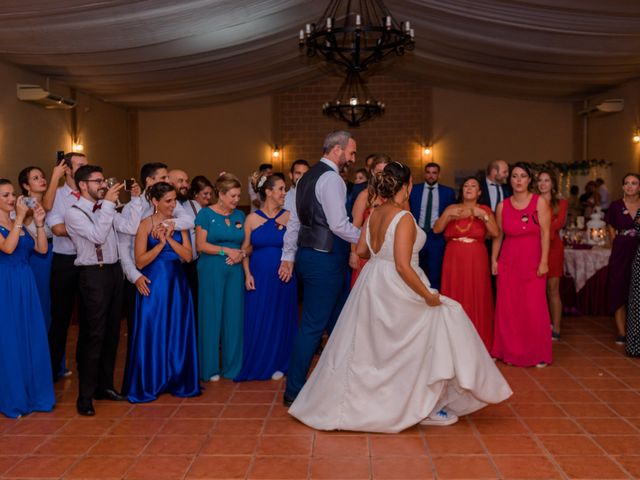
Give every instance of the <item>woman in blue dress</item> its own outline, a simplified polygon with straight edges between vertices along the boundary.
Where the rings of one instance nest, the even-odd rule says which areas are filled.
[[[155,208],[155,213],[141,221],[135,240],[135,253],[136,267],[150,280],[148,296],[136,292],[136,308],[123,388],[129,401],[133,403],[154,401],[161,393],[170,393],[178,397],[192,397],[200,394],[194,310],[189,285],[181,263],[191,261],[192,255],[188,231],[174,231],[172,217],[176,204],[176,193],[173,186],[165,182],[158,182],[149,189],[149,198]]]
[[[46,327],[48,333],[51,323],[51,301],[50,292],[51,268],[53,255],[52,244],[52,232],[45,222],[44,228],[48,241],[48,250],[46,254],[42,254],[35,252],[30,256],[29,261],[35,278]],[[44,207],[43,198],[48,186],[45,174],[40,168],[31,166],[21,170],[18,176],[18,180],[23,196],[33,198]],[[33,213],[30,209],[24,221],[24,226],[35,239],[36,237],[36,225],[33,217]],[[68,376],[72,374],[66,367],[65,357],[57,368],[57,377]]]
[[[279,279],[278,274],[283,244],[283,239],[290,212],[283,209],[285,194],[285,182],[278,176],[272,175],[260,179],[256,187],[264,206],[248,216],[245,225],[245,240],[241,249],[251,252],[251,256],[243,261],[246,288],[245,301],[243,367],[235,381],[279,379],[287,372],[297,325],[297,291],[295,279],[285,283]]]
[[[20,196],[17,200],[11,181],[0,178],[0,303],[2,310],[0,321],[0,413],[12,418],[16,418],[34,411],[52,411],[55,402],[46,328],[34,276],[29,263],[29,257],[35,251],[45,255],[48,247],[44,227],[45,210],[37,203],[33,208],[37,234],[35,240],[23,229],[23,222],[29,209]],[[15,220],[11,220],[11,214],[15,209]]]
[[[226,173],[219,176],[214,185],[214,193],[218,200],[212,205],[201,209],[195,218],[197,250],[200,254],[197,267],[199,287],[198,302],[198,346],[200,375],[203,380],[218,381],[221,376],[232,379],[239,374],[242,364],[242,344],[244,309],[244,275],[241,262],[247,255],[241,248],[244,238],[245,214],[236,208],[240,199],[241,185],[236,177]]]

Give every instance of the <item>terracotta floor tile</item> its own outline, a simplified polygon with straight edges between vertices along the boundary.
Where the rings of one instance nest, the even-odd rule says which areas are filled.
[[[520,403],[547,403],[553,401],[550,397],[545,391],[538,389],[534,390],[514,390],[514,394],[506,401],[512,405]]]
[[[61,477],[73,463],[77,460],[77,456],[65,456],[57,455],[55,456],[33,456],[23,459],[7,472],[7,477],[14,477],[19,478],[30,477]]]
[[[179,405],[172,418],[195,418],[214,419],[219,417],[224,406],[220,404],[196,404],[192,405],[186,404]]]
[[[120,418],[126,416],[129,412],[135,408],[135,406],[126,402],[120,402],[105,401],[101,402],[95,402],[94,406],[96,407],[97,414],[100,419],[109,418]],[[74,406],[74,412],[75,410],[75,404]],[[80,418],[79,416],[76,418]]]
[[[257,452],[258,455],[311,455],[313,435],[310,434],[306,435],[264,435],[260,436],[260,440]]]
[[[556,461],[570,478],[581,479],[612,479],[627,478],[627,475],[610,459],[604,456],[561,456],[555,458]]]
[[[523,403],[512,406],[517,414],[522,417],[566,417],[567,415],[557,405],[548,403],[532,403],[530,404],[524,403]]]
[[[221,418],[265,418],[268,414],[271,408],[271,405],[252,405],[248,404],[244,405],[236,405],[232,404],[226,406],[222,412]]]
[[[314,456],[369,456],[368,437],[364,435],[348,435],[346,436],[317,436],[314,444],[313,451]]]
[[[143,454],[146,455],[194,455],[199,453],[206,440],[205,435],[158,435],[145,447]]]
[[[335,457],[314,457],[311,461],[311,479],[370,479],[370,466],[368,458],[352,457]]]
[[[425,455],[427,452],[423,439],[419,437],[413,437],[387,436],[371,435],[371,456],[377,456],[400,455]],[[447,427],[433,427],[436,428],[444,429]]]
[[[636,403],[622,403],[612,402],[607,404],[616,412],[620,415],[626,417],[640,417],[640,402]]]
[[[252,479],[305,479],[308,477],[309,465],[309,458],[288,456],[261,456],[255,458],[249,469],[247,478]]]
[[[177,410],[179,406],[173,405],[159,405],[152,403],[147,403],[145,404],[136,404],[133,409],[130,410],[127,415],[130,418],[167,418],[172,416]]]
[[[498,404],[490,405],[477,411],[470,415],[471,418],[500,417],[511,417],[516,416],[514,412],[513,407],[506,402]]]
[[[598,435],[593,437],[596,442],[610,455],[640,455],[640,435]]]
[[[124,418],[117,423],[109,432],[110,435],[126,435],[149,436],[156,434],[162,427],[165,422],[165,419],[155,418]]]
[[[566,367],[565,369],[568,373],[577,378],[610,378],[610,377],[606,370],[601,368],[587,367]]]
[[[224,404],[230,399],[233,394],[233,390],[227,389],[221,389],[223,390],[212,388],[211,386],[207,386],[202,392],[202,395],[198,397],[193,399],[194,403],[203,404]]]
[[[585,389],[576,381],[570,378],[540,378],[536,380],[546,391],[559,390],[567,391],[570,390],[576,390],[581,391]]]
[[[85,453],[97,442],[100,437],[96,436],[53,436],[37,448],[34,454],[43,455],[81,455]]]
[[[590,403],[562,403],[558,405],[565,410],[569,416],[576,417],[599,417],[610,418],[613,414],[612,410],[604,402],[592,402]]]
[[[610,378],[604,377],[602,378],[586,378],[580,379],[580,384],[586,388],[590,390],[613,390],[617,389],[620,390],[626,390],[627,386],[615,378]]]
[[[473,454],[483,454],[484,450],[483,447],[475,436],[471,435],[459,436],[453,436],[429,437],[427,440],[427,445],[429,453],[433,455]]]
[[[257,435],[261,433],[264,428],[265,421],[261,419],[219,419],[214,424],[214,426],[211,431],[214,434],[231,434],[231,435],[240,433],[248,435]]]
[[[601,400],[605,402],[618,403],[622,403],[624,402],[637,404],[640,400],[640,396],[637,392],[629,390],[600,390],[594,392]]]
[[[140,456],[136,462],[126,473],[127,479],[167,479],[171,480],[183,478],[193,461],[193,456],[161,456],[155,455],[153,456]]]
[[[257,447],[259,438],[257,435],[215,435],[207,440],[205,442],[200,453],[208,455],[250,455],[254,453]]]
[[[524,426],[518,419],[504,418],[489,419],[485,418],[473,419],[472,421],[478,431],[482,434],[522,434],[527,432]],[[443,430],[450,427],[442,428]]]
[[[91,455],[127,455],[134,456],[140,454],[152,438],[148,436],[114,436],[104,436],[92,447],[89,453]]]
[[[628,423],[621,419],[613,418],[581,418],[576,421],[587,431],[592,434],[636,434],[638,433],[636,429]]]
[[[488,451],[493,455],[504,454],[509,454],[513,455],[518,454],[534,454],[539,455],[543,453],[532,437],[528,435],[481,435],[481,439]]]
[[[423,435],[427,437],[449,435],[466,435],[473,434],[474,431],[472,425],[471,420],[467,418],[462,418],[456,423],[445,428],[429,426],[420,426],[419,429]],[[479,420],[486,420],[484,419],[476,419]]]
[[[10,469],[20,461],[24,458],[20,456],[0,455],[0,475],[1,475]]]
[[[489,479],[498,478],[498,474],[487,456],[480,455],[478,456],[434,456],[433,460],[438,477],[442,479]]]
[[[29,454],[36,450],[37,447],[45,442],[48,437],[41,435],[18,436],[14,435],[10,436],[0,436],[0,451],[2,455],[22,455]]]
[[[230,403],[235,404],[269,404],[273,403],[276,397],[276,392],[264,391],[255,392],[243,391],[236,391],[230,399]]]
[[[562,418],[553,419],[539,418],[526,418],[524,421],[534,434],[580,434],[584,433],[579,425],[575,422],[571,420]]]
[[[542,456],[522,456],[510,455],[508,456],[494,456],[493,460],[498,469],[501,474],[501,478],[510,479],[521,478],[544,479],[549,479],[562,478],[561,474],[547,458]]]
[[[270,412],[270,418],[285,418],[290,416],[288,412],[288,408],[283,405],[279,403],[274,404],[276,405],[272,405],[272,408]]]
[[[251,461],[251,456],[198,456],[188,471],[187,478],[192,479],[205,479],[244,479]]]
[[[11,435],[46,435],[53,434],[66,424],[68,420],[64,419],[48,419],[38,418],[38,419],[26,417],[27,418],[22,418],[16,421],[13,427],[9,428],[5,433]]]
[[[553,455],[603,455],[602,450],[593,442],[589,436],[585,435],[540,435],[538,437],[548,451]]]
[[[616,457],[616,459],[630,475],[634,478],[640,478],[640,456],[622,456],[620,457]]]
[[[75,436],[80,435],[88,435],[92,436],[101,435],[106,433],[117,424],[117,420],[113,419],[96,418],[88,417],[78,417],[70,420],[56,433],[59,435],[71,435]]]
[[[266,434],[302,434],[314,431],[311,428],[296,420],[291,417],[281,419],[277,418],[267,420],[264,432]]]
[[[372,459],[373,477],[375,479],[429,479],[433,478],[433,469],[427,457],[413,457],[409,458],[403,457],[376,457]]]
[[[165,435],[187,435],[191,434],[198,435],[202,435],[206,434],[214,428],[216,420],[212,419],[191,419],[171,418],[164,423],[161,428],[159,433]]]
[[[89,478],[93,479],[114,478],[122,478],[131,465],[135,462],[135,457],[114,456],[112,457],[102,456],[96,457],[92,456],[88,456],[81,459],[65,476],[65,478]]]
[[[284,380],[275,381],[271,380],[267,380],[265,381],[254,381],[244,382],[238,383],[237,391],[278,391],[284,388]]]
[[[567,402],[578,403],[590,403],[597,402],[599,399],[587,390],[550,390],[546,393],[555,401],[563,403]]]

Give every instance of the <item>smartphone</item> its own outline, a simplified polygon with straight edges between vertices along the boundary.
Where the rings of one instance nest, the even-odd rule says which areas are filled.
[[[58,165],[65,160],[65,152],[63,151],[57,151],[56,156],[56,165]]]
[[[37,202],[35,198],[31,197],[23,197],[23,202],[28,208],[33,209],[35,206]]]
[[[124,182],[124,190],[126,191],[130,191],[133,187],[133,183],[134,185],[135,181],[134,179],[125,179]]]

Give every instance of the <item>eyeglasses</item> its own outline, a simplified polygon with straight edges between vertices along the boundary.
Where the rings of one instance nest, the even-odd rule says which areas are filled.
[[[106,183],[106,180],[104,179],[89,179],[84,181],[88,182],[92,182],[100,184]]]

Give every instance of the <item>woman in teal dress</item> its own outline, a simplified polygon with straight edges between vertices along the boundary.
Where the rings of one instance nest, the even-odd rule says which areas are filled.
[[[24,229],[23,223],[29,209],[20,196],[17,200],[11,182],[0,178],[0,304],[2,308],[0,319],[0,413],[12,418],[16,418],[34,411],[52,411],[55,402],[46,328],[34,275],[29,264],[29,257],[35,252],[46,255],[48,248],[44,225],[45,211],[38,203],[33,207],[33,215],[37,233],[35,239]],[[15,209],[15,220],[11,219],[11,214]]]
[[[236,209],[240,199],[241,185],[235,175],[223,174],[215,181],[214,190],[218,200],[212,205],[200,210],[195,219],[196,233],[196,248],[200,255],[197,266],[199,287],[198,292],[198,347],[200,376],[202,380],[218,381],[221,376],[232,379],[239,373],[242,366],[242,348],[244,305],[244,274],[241,261],[247,256],[241,248],[244,238],[244,213]]]

